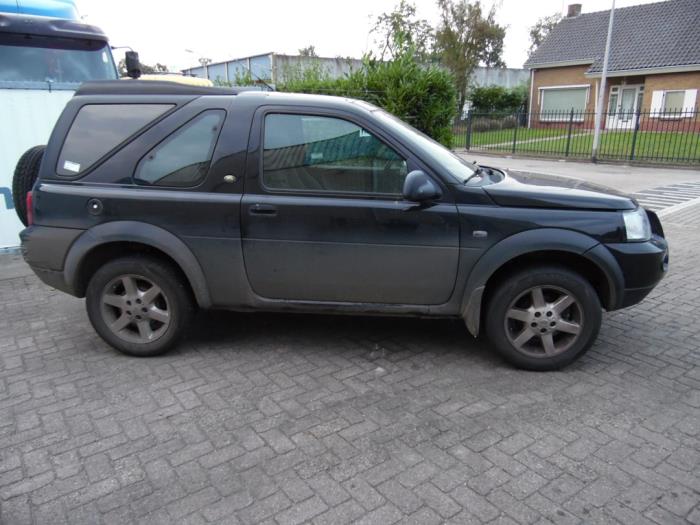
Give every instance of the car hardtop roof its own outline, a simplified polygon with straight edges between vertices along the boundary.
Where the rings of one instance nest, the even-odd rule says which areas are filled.
[[[345,97],[321,94],[313,94],[265,91],[246,91],[239,93],[239,96],[262,98],[266,98],[266,104],[273,104],[324,107],[344,107],[348,109],[359,109],[367,111],[372,111],[380,108],[362,100]]]
[[[91,81],[83,83],[76,92],[75,96],[90,95],[156,95],[229,96],[235,95],[257,99],[260,104],[279,104],[286,105],[326,107],[344,107],[348,109],[371,111],[378,108],[364,101],[336,96],[280,92],[262,91],[245,87],[212,87],[188,85],[165,81],[140,80],[122,79],[123,80]]]
[[[0,13],[0,33],[9,33],[35,35],[69,38],[87,39],[98,40],[107,42],[108,38],[100,28],[74,20],[52,18],[43,16],[9,13]]]

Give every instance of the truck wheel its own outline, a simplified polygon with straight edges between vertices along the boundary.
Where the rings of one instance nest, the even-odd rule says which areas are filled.
[[[15,210],[20,220],[24,226],[27,226],[27,220],[26,197],[27,193],[32,190],[34,184],[38,176],[40,166],[46,146],[35,146],[26,151],[19,159],[14,172],[12,184],[12,193]]]
[[[499,285],[491,296],[486,313],[486,331],[491,341],[504,358],[517,367],[537,371],[554,370],[566,366],[587,351],[596,339],[600,328],[602,316],[600,302],[595,291],[589,282],[578,274],[561,267],[537,267],[512,275]]]
[[[154,356],[163,353],[177,343],[185,332],[193,314],[194,304],[187,284],[171,265],[155,258],[140,256],[129,256],[111,261],[100,268],[89,281],[86,293],[86,305],[88,316],[95,330],[109,344],[125,354],[141,357]]]

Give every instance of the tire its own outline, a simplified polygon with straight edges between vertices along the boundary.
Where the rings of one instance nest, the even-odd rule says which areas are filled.
[[[601,325],[602,313],[599,298],[590,283],[579,274],[559,266],[545,266],[530,268],[510,276],[495,289],[488,302],[485,322],[487,335],[494,346],[505,359],[518,368],[537,371],[556,370],[568,365],[587,351],[596,339]]]
[[[19,159],[14,172],[12,183],[12,193],[15,210],[20,220],[24,226],[28,226],[26,203],[26,194],[31,191],[38,176],[40,166],[46,146],[35,146],[26,151]]]
[[[156,258],[136,255],[116,259],[102,266],[90,279],[86,292],[86,308],[91,324],[102,339],[116,349],[131,356],[148,357],[159,355],[176,345],[186,331],[194,312],[194,302],[188,285],[172,265]]]

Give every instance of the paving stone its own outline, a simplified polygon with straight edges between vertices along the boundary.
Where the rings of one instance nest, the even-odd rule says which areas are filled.
[[[295,504],[288,509],[280,513],[275,516],[276,521],[281,525],[296,525],[302,523],[308,523],[316,516],[325,511],[329,507],[317,496],[313,496],[302,502]]]
[[[198,318],[189,336],[176,351],[153,360],[130,359],[115,352],[94,335],[81,301],[50,289],[33,276],[4,278],[0,270],[0,523],[272,523],[504,523],[699,523],[700,463],[700,323],[696,322],[700,299],[700,234],[694,214],[663,218],[672,247],[671,272],[640,306],[605,314],[599,340],[576,364],[555,373],[535,374],[517,371],[502,362],[481,340],[474,341],[459,322],[210,312]]]

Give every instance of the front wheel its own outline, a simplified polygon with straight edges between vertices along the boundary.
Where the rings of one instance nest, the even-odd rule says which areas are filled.
[[[154,356],[163,353],[177,343],[186,330],[193,312],[193,302],[189,289],[182,276],[170,265],[156,258],[140,256],[130,256],[114,260],[101,267],[90,280],[86,293],[86,307],[89,318],[95,330],[109,345],[126,354],[142,357]]]
[[[587,351],[595,340],[599,331],[602,317],[600,301],[591,284],[579,274],[560,267],[541,267],[514,274],[501,283],[491,296],[486,313],[486,331],[491,341],[499,352],[510,362],[519,368],[542,371],[558,369],[567,365]]]

